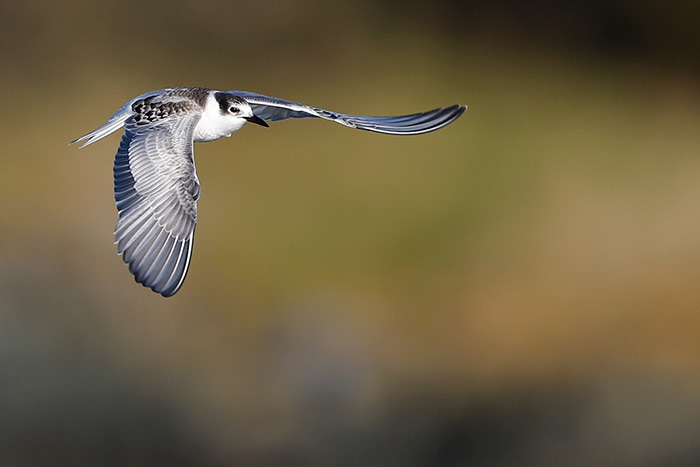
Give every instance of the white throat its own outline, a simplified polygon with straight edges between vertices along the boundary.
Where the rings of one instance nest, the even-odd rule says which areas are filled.
[[[243,118],[237,117],[230,115],[222,114],[218,102],[214,96],[215,90],[209,94],[200,120],[194,130],[194,142],[205,142],[215,140],[225,136],[228,137],[234,132],[240,129],[247,121]]]

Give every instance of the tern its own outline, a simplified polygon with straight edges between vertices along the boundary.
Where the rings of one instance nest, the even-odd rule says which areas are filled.
[[[197,202],[200,196],[200,186],[195,169],[193,148],[194,142],[206,142],[229,136],[249,122],[268,127],[267,121],[277,121],[292,118],[322,118],[353,128],[394,135],[417,135],[440,129],[457,119],[467,107],[458,105],[408,115],[388,117],[358,116],[334,112],[256,93],[240,91],[219,91],[202,87],[181,87],[164,89],[145,93],[127,102],[102,126],[69,144],[85,141],[81,148],[91,144],[125,127],[114,163],[114,187],[118,218],[114,234],[118,252],[137,282],[166,297],[174,295],[182,286],[189,267],[197,218]]]

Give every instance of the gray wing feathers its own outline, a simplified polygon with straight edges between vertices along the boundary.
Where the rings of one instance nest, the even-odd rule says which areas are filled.
[[[151,125],[139,126],[129,119],[115,160],[114,169],[115,195],[119,216],[115,231],[115,237],[119,252],[138,282],[165,296],[172,296],[183,283],[189,264],[197,215],[196,201],[199,197],[199,183],[196,176],[193,155],[193,133],[200,116],[193,115],[158,122]]]
[[[454,121],[466,110],[466,106],[454,105],[447,108],[439,108],[429,111],[409,115],[386,117],[358,116],[333,112],[293,102],[249,92],[235,91],[230,91],[249,102],[255,114],[265,120],[276,121],[291,118],[321,118],[334,121],[349,127],[381,133],[399,135],[413,135],[425,133],[439,129]]]

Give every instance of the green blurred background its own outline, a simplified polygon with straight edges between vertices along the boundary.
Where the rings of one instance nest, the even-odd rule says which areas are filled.
[[[3,2],[0,6],[0,82],[3,90],[0,242],[0,463],[7,465],[538,465],[698,465],[700,458],[700,7],[697,2],[567,1],[420,1],[75,2]],[[461,119],[435,134],[404,138],[360,132],[318,120],[279,122],[266,129],[250,125],[229,139],[196,146],[196,157],[202,188],[197,236],[188,280],[176,296],[167,300],[135,283],[116,253],[112,233],[116,218],[111,179],[117,134],[83,150],[66,143],[97,127],[130,98],[147,91],[175,85],[256,91],[342,112],[370,115],[402,114],[458,103],[470,105]]]

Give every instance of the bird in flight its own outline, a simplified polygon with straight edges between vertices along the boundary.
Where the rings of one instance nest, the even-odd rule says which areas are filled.
[[[456,105],[408,115],[388,117],[355,116],[330,111],[255,93],[238,91],[221,91],[200,87],[167,88],[146,93],[129,101],[102,126],[69,144],[85,141],[81,148],[91,144],[125,127],[113,167],[116,204],[119,216],[114,233],[118,251],[137,282],[166,297],[174,295],[182,285],[189,266],[197,217],[197,201],[200,195],[200,187],[195,168],[193,142],[206,142],[229,136],[249,122],[268,127],[267,121],[276,121],[291,118],[322,118],[353,128],[394,135],[415,135],[434,131],[451,123],[465,111],[466,106]]]

